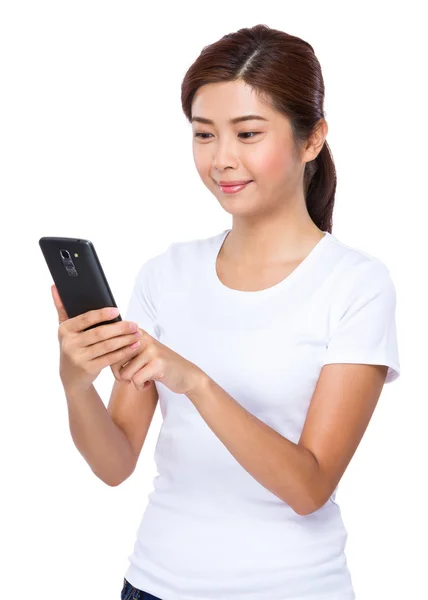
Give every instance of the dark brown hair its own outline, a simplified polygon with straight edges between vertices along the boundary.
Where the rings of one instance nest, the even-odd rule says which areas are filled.
[[[324,97],[324,84],[320,65],[311,45],[300,38],[261,24],[249,28],[244,28],[224,36],[216,42],[204,47],[199,56],[186,72],[181,89],[182,108],[187,119],[191,122],[191,106],[196,91],[205,84],[241,80],[252,87],[264,102],[268,102],[272,108],[288,118],[291,126],[296,155],[314,132],[320,120],[326,117],[323,109]],[[326,140],[315,160],[306,163],[304,177],[304,192],[308,213],[316,225],[323,231],[332,232],[332,217],[336,185],[336,169]]]

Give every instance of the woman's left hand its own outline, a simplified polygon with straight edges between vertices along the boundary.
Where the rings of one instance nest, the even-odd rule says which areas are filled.
[[[141,351],[124,366],[120,363],[111,366],[116,379],[132,381],[136,388],[142,390],[147,388],[150,384],[150,380],[155,380],[162,383],[175,393],[186,394],[192,390],[206,374],[197,366],[155,339],[144,330],[140,329],[143,336],[139,338]]]

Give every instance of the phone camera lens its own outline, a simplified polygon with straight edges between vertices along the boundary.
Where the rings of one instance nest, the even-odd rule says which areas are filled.
[[[59,251],[61,252],[61,256],[65,259],[70,259],[70,255],[68,251],[63,249],[63,250]]]

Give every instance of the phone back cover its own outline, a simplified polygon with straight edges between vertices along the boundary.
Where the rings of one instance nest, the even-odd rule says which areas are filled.
[[[68,316],[72,318],[85,312],[111,306],[117,306],[97,255],[93,244],[88,240],[60,237],[43,237],[38,241]],[[66,270],[60,253],[61,249],[68,250],[78,275],[73,276]],[[120,315],[114,319],[102,322],[87,328],[88,329],[104,324],[122,320]]]

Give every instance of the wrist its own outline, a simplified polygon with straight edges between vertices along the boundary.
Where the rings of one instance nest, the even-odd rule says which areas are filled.
[[[90,392],[93,387],[92,383],[88,385],[77,384],[64,381],[62,381],[63,387],[67,398],[70,399],[78,398]]]
[[[203,394],[205,390],[209,387],[211,381],[212,381],[210,377],[201,369],[197,368],[192,379],[191,385],[186,394],[190,400],[192,396]]]

